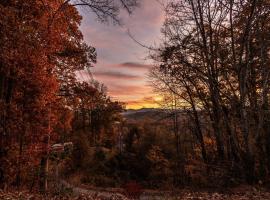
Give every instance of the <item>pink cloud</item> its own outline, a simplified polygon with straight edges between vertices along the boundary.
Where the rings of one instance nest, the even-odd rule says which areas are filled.
[[[87,43],[97,48],[97,57],[98,61],[95,67],[91,70],[94,78],[103,83],[108,87],[108,93],[114,98],[126,102],[143,100],[145,96],[149,96],[153,95],[152,89],[147,84],[146,74],[152,65],[151,62],[144,61],[148,54],[148,50],[140,46],[131,39],[127,32],[128,29],[136,39],[146,45],[151,46],[160,40],[160,31],[164,18],[164,14],[160,5],[157,0],[142,0],[141,7],[137,8],[132,16],[129,16],[125,13],[121,13],[121,17],[124,25],[122,27],[98,23],[93,15],[80,10],[83,16],[83,19],[81,27],[82,32]],[[89,75],[84,73],[82,76],[87,79]]]
[[[136,70],[148,70],[153,66],[148,64],[144,64],[133,62],[124,62],[126,63],[121,63],[120,66]]]
[[[135,80],[142,79],[142,77],[137,75],[127,74],[123,73],[119,71],[106,71],[102,72],[93,72],[93,74],[98,80],[99,78],[106,79],[124,79],[129,80],[133,79]]]

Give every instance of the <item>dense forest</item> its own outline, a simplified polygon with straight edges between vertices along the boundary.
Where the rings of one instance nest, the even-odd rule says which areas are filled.
[[[153,57],[159,65],[151,71],[154,87],[165,96],[166,102],[175,112],[183,106],[187,108],[200,151],[203,162],[207,165],[220,164],[226,169],[221,170],[234,178],[244,178],[247,183],[269,179],[269,144],[270,140],[269,119],[269,36],[268,32],[269,26],[269,1],[213,1],[187,1],[173,2],[166,6],[167,16],[162,32],[165,38],[164,44],[160,47],[159,52],[154,54]],[[209,141],[211,145],[211,151],[207,148]],[[180,130],[176,127],[177,135]]]
[[[50,1],[39,0],[23,1],[0,1],[1,50],[0,87],[1,124],[0,135],[1,185],[14,185],[19,186],[26,182],[36,181],[38,174],[41,187],[44,183],[42,176],[46,172],[50,153],[51,145],[60,142],[64,142],[81,130],[86,129],[92,133],[94,139],[105,126],[108,130],[112,122],[122,109],[123,105],[110,99],[106,94],[106,90],[104,86],[93,80],[82,82],[76,77],[76,72],[83,70],[90,71],[90,67],[96,62],[96,49],[84,43],[82,34],[78,28],[82,18],[78,12],[76,6],[86,6],[90,11],[95,13],[100,21],[112,21],[119,24],[118,13],[121,7],[130,13],[137,2],[126,0],[117,2],[107,1],[80,1],[72,2],[68,0]]]
[[[106,86],[93,78],[91,71],[98,59],[95,47],[85,43],[80,27],[82,17],[77,8],[81,7],[94,14],[99,22],[121,26],[120,12],[125,12],[131,16],[135,8],[140,10],[140,0],[131,0],[0,0],[0,190],[5,191],[10,189],[36,191],[43,194],[53,192],[58,194],[65,191],[58,186],[63,182],[78,185],[107,188],[123,188],[129,194],[138,195],[142,193],[143,188],[155,190],[173,190],[187,187],[198,188],[230,188],[242,185],[254,185],[267,188],[270,183],[270,83],[270,4],[268,0],[180,0],[158,1],[165,13],[165,18],[161,29],[162,39],[159,45],[150,47],[136,42],[149,50],[149,55],[144,55],[154,63],[147,77],[153,89],[161,98],[159,108],[135,110],[127,110],[125,102],[114,101],[107,93]],[[82,79],[78,74],[82,71],[88,75],[88,80]]]

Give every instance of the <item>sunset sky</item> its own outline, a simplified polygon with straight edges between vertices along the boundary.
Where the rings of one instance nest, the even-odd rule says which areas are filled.
[[[149,85],[147,78],[148,71],[151,67],[151,60],[147,60],[148,50],[142,47],[133,41],[127,33],[127,29],[138,41],[146,45],[154,45],[159,43],[161,35],[160,31],[163,21],[164,15],[160,4],[155,0],[142,0],[140,7],[136,9],[132,16],[129,16],[125,13],[121,13],[121,18],[123,22],[123,26],[118,26],[103,24],[97,21],[95,16],[86,10],[80,9],[83,19],[81,27],[81,30],[87,43],[96,48],[98,57],[98,61],[94,68],[91,70],[95,79],[103,83],[107,86],[109,95],[115,100],[123,101],[127,103],[127,108],[132,108],[136,109],[144,107],[157,107],[156,100],[159,99],[157,95],[152,92],[152,89]]]

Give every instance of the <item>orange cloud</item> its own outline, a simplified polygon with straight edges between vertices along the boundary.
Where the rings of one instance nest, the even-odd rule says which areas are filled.
[[[149,108],[159,108],[160,106],[160,102],[162,99],[161,97],[157,96],[151,97],[153,96],[149,97],[151,96],[147,97],[145,97],[141,99],[132,101],[127,101],[127,109],[132,109]]]

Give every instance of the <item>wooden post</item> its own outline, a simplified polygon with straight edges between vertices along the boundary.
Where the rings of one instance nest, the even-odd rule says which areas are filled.
[[[49,108],[48,125],[48,133],[46,137],[45,139],[44,137],[44,142],[46,145],[46,154],[41,158],[40,169],[40,180],[39,182],[40,192],[45,193],[47,192],[48,188],[48,181],[49,163],[50,147],[50,143],[51,125],[51,119],[50,121],[51,115],[51,104]]]
[[[48,188],[48,181],[49,167],[49,163],[50,147],[50,143],[51,127],[51,105],[50,103],[49,113],[48,126],[48,131],[47,144],[46,151],[47,149],[46,155],[47,153],[46,157],[45,170],[44,187],[44,191],[47,192]]]

